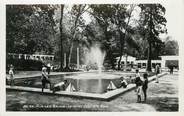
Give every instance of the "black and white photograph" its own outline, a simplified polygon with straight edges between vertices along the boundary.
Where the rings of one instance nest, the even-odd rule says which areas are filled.
[[[162,3],[141,3],[127,4],[124,3],[120,4],[5,4],[6,38],[6,54],[6,73],[4,78],[6,95],[5,100],[6,104],[5,108],[6,112],[100,112],[179,112],[179,71],[181,70],[179,66],[179,39],[183,39],[177,36],[177,29],[172,26],[177,22],[178,14],[173,12],[177,11],[177,6],[172,4]]]

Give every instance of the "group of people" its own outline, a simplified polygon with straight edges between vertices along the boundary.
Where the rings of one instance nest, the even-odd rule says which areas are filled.
[[[135,81],[136,87],[137,98],[137,102],[140,103],[141,101],[142,92],[144,96],[144,101],[145,103],[147,99],[147,95],[148,81],[148,74],[146,73],[143,74],[143,78],[141,77],[138,68],[136,71]]]
[[[56,84],[52,87],[51,80],[50,82],[49,75],[51,70],[50,68],[50,64],[46,65],[48,66],[43,65],[42,68],[42,74],[41,78],[42,86],[42,92],[44,91],[44,87],[45,89],[47,84],[50,85],[50,90],[52,89],[54,94],[55,91],[61,90],[65,90],[67,82],[67,80],[64,80],[64,81],[57,84]],[[9,67],[9,73],[8,71],[9,76],[6,77],[6,81],[7,85],[9,82],[10,86],[14,86],[14,73],[15,75],[14,70],[14,66],[11,64]]]

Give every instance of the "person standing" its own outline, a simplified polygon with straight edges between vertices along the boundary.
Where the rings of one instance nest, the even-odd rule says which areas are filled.
[[[47,84],[49,84],[50,85],[50,89],[51,89],[51,83],[48,77],[46,72],[47,70],[47,69],[44,65],[42,68],[42,75],[41,79],[42,83],[42,92],[43,92],[46,85]]]
[[[173,66],[170,66],[170,74],[173,74],[173,68],[174,70]]]
[[[51,64],[49,62],[47,65],[47,70],[48,74],[50,74],[51,68]]]
[[[137,89],[136,90],[137,98],[137,102],[140,103],[141,102],[142,88],[142,82],[139,76],[136,81],[136,85]]]
[[[156,83],[159,83],[158,76],[158,75],[160,72],[160,68],[158,64],[157,64],[155,68],[156,76]]]
[[[14,68],[12,64],[11,63],[9,71],[10,79],[10,86],[13,86],[14,84],[14,70],[13,72]]]
[[[142,88],[142,81],[144,80],[142,80],[138,69],[136,69],[135,81],[136,87],[137,101],[139,104],[141,102]]]
[[[149,74],[145,73],[144,72],[143,77],[144,78],[142,88],[144,96],[144,101],[145,103],[147,99],[147,95],[148,81],[148,77],[147,79],[148,75]]]

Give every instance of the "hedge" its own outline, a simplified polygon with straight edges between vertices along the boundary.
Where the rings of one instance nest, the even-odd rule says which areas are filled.
[[[43,65],[45,64],[41,61],[35,60],[28,59],[30,60],[20,59],[6,59],[6,69],[9,70],[9,67],[11,63],[13,65],[15,70],[28,71],[40,71],[42,69],[42,65]]]

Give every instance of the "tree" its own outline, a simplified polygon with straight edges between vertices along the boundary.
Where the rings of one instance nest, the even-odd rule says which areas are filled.
[[[170,36],[168,36],[164,42],[164,46],[162,51],[162,55],[178,55],[179,53],[179,49],[178,42],[176,40],[172,40]]]
[[[22,39],[26,40],[26,35],[29,35],[28,31],[29,32],[30,32],[26,25],[29,21],[29,17],[33,14],[33,10],[32,7],[29,7],[25,8],[25,6],[17,6],[7,5],[6,8],[6,37],[7,51],[6,53],[24,53],[28,52],[23,49],[26,45]]]
[[[143,30],[142,32],[143,32],[145,36],[149,46],[148,47],[148,54],[147,58],[148,60],[147,67],[147,71],[151,71],[151,66],[152,52],[152,48],[154,44],[162,43],[163,42],[159,39],[159,35],[160,33],[164,33],[166,32],[166,28],[165,27],[167,22],[164,16],[165,14],[165,8],[160,4],[140,4],[139,7],[141,8],[140,19],[140,23]]]
[[[112,22],[115,22],[116,26],[117,25],[120,38],[120,58],[118,62],[118,67],[119,71],[121,67],[120,68],[121,64],[121,61],[123,53],[123,51],[127,58],[127,53],[125,53],[127,49],[127,42],[129,42],[134,43],[132,39],[131,38],[130,36],[128,40],[127,35],[129,34],[129,30],[128,32],[130,26],[129,25],[132,15],[133,12],[136,5],[128,5],[131,7],[127,10],[126,6],[127,8],[126,4],[125,6],[121,5],[122,6],[118,5],[116,6],[115,6],[117,14],[116,14],[114,19],[116,19]],[[126,66],[127,59],[126,58],[125,65],[125,69],[127,65]],[[127,21],[124,20],[128,19],[127,20]]]
[[[82,14],[86,11],[85,7],[86,9],[86,5],[79,4],[81,5],[73,5],[71,11],[70,10],[67,18],[66,16],[66,19],[69,18],[69,20],[65,20],[67,24],[65,27],[65,30],[68,36],[69,50],[66,57],[66,65],[65,69],[67,69],[68,70],[70,66],[71,58],[73,48],[73,44],[75,43],[72,43],[76,40],[76,36],[78,33],[76,32],[80,32],[80,29],[84,24],[82,16],[81,18]],[[68,22],[69,21],[71,22]]]
[[[116,48],[118,42],[115,41],[117,41],[116,37],[112,37],[117,35],[114,28],[111,22],[112,16],[115,12],[112,5],[90,5],[91,9],[91,12],[89,12],[95,19],[97,23],[95,26],[96,28],[99,27],[99,29],[98,30],[94,29],[93,30],[92,32],[88,32],[90,33],[94,32],[94,30],[95,30],[101,33],[101,35],[102,36],[96,37],[98,42],[99,40],[102,43],[103,47],[106,51],[106,59],[111,65],[114,70],[115,66],[115,58],[114,54],[113,54]],[[100,34],[96,34],[97,32],[92,36],[100,35]]]
[[[30,28],[32,29],[31,34],[31,39],[35,41],[35,52],[38,52],[44,54],[53,54],[53,49],[54,45],[53,44],[55,36],[56,30],[55,32],[54,26],[55,28],[55,21],[53,17],[54,16],[54,12],[56,8],[55,6],[51,5],[36,5],[32,7],[35,9],[34,13],[35,14],[30,17],[30,23],[31,27]]]
[[[104,35],[105,35],[104,39],[106,44],[106,49],[109,54],[109,55],[107,54],[107,56],[112,56],[108,58],[112,59],[111,63],[114,64],[113,62],[114,62],[113,57],[117,57],[118,56],[113,56],[114,49],[111,48],[115,47],[117,52],[118,51],[119,51],[118,55],[119,53],[120,58],[118,62],[118,68],[120,71],[121,65],[121,60],[123,53],[126,54],[130,51],[126,49],[129,45],[130,48],[130,46],[134,48],[138,48],[135,41],[134,40],[131,35],[133,34],[132,28],[130,24],[130,23],[132,16],[132,12],[133,12],[136,5],[126,5],[120,4],[122,5],[117,4],[119,5],[91,5],[91,7],[93,12],[91,13],[95,18],[101,27],[104,31]],[[118,40],[115,38],[119,38],[119,40]]]
[[[60,33],[60,68],[62,71],[63,67],[63,17],[64,9],[64,5],[60,5],[60,27],[59,25]]]
[[[53,53],[52,39],[55,32],[53,26],[54,28],[55,24],[53,17],[55,8],[49,5],[8,5],[6,10],[7,12],[7,23],[6,27],[7,31],[7,53],[21,53],[32,54],[36,52],[42,52],[46,54],[50,54]]]

